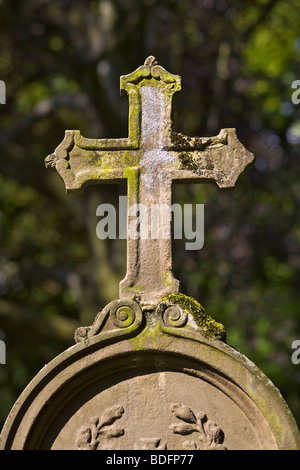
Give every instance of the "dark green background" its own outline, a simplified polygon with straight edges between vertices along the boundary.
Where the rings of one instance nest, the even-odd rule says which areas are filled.
[[[292,82],[300,78],[300,8],[298,0],[118,0],[86,1],[48,0],[0,1],[0,79],[6,81],[7,103],[0,106],[0,337],[6,342],[8,364],[0,366],[0,424],[4,420],[19,394],[45,363],[74,343],[73,334],[77,326],[90,325],[98,311],[118,295],[118,282],[125,276],[126,242],[117,240],[100,241],[96,236],[96,207],[105,201],[117,205],[119,194],[126,194],[126,186],[90,186],[82,195],[66,195],[63,183],[56,173],[44,169],[44,159],[62,141],[65,129],[79,129],[85,137],[127,137],[128,102],[119,96],[119,76],[134,71],[150,55],[154,55],[165,69],[182,77],[182,90],[175,102],[175,130],[191,135],[209,136],[218,134],[222,127],[235,127],[240,140],[256,157],[255,164],[241,176],[234,190],[221,191],[214,185],[183,185],[174,188],[174,203],[205,203],[205,244],[200,251],[185,251],[185,239],[174,243],[174,274],[181,281],[182,292],[197,299],[216,320],[224,324],[228,333],[228,343],[239,349],[262,369],[279,389],[300,424],[300,366],[292,363],[292,342],[300,337],[300,253],[299,180],[300,106],[292,103]]]

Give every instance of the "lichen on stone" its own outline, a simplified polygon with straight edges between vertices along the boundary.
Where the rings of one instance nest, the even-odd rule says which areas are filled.
[[[196,324],[201,330],[204,337],[211,339],[216,339],[224,341],[226,340],[226,334],[224,326],[220,323],[216,322],[212,317],[207,314],[204,308],[201,304],[191,297],[189,297],[181,293],[176,294],[168,294],[162,297],[161,302],[165,302],[175,304],[179,306],[183,311],[192,316]]]
[[[182,169],[195,170],[199,169],[198,168],[197,164],[194,161],[190,153],[188,152],[180,152],[179,155],[179,157]]]
[[[132,204],[134,203],[138,193],[139,189],[140,178],[139,177],[139,168],[135,167],[128,167],[124,169],[123,173],[123,177],[128,179],[127,180],[127,194],[128,204]]]

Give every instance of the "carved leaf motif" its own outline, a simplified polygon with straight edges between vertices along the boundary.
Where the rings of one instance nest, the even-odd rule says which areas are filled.
[[[124,435],[124,429],[120,428],[112,427],[112,426],[116,420],[121,418],[124,412],[124,408],[120,405],[116,405],[112,407],[105,410],[101,418],[95,416],[90,419],[90,427],[85,429],[81,430],[80,435],[75,444],[81,449],[86,450],[97,450],[102,440],[110,438],[116,438]]]
[[[193,432],[197,432],[200,443],[200,447],[195,441],[184,441],[183,446],[184,450],[226,450],[226,448],[223,444],[224,438],[224,433],[220,427],[212,421],[207,419],[206,414],[199,412],[194,414],[192,410],[185,405],[179,404],[172,404],[170,409],[178,419],[185,422],[178,424],[172,424],[170,427],[173,433],[184,435],[190,434]]]
[[[171,429],[173,433],[178,434],[186,435],[190,434],[195,431],[197,431],[197,427],[186,423],[187,424],[175,424],[170,426],[170,430]]]
[[[99,421],[99,422],[98,426],[102,428],[102,427],[110,425],[114,423],[114,421],[120,418],[124,412],[124,408],[120,405],[116,405],[106,410]]]
[[[119,437],[123,435],[124,435],[124,429],[120,428],[114,428],[116,429],[108,430],[106,433],[106,437],[109,438],[114,438]]]
[[[207,437],[205,444],[208,448],[204,450],[217,449],[221,448],[226,449],[223,445],[224,438],[224,434],[220,427],[216,425],[213,421],[208,420],[204,425],[204,430]]]
[[[177,418],[181,419],[187,423],[192,423],[196,424],[197,420],[195,415],[189,407],[185,405],[177,403],[171,405],[171,410]]]
[[[94,439],[92,443],[92,433],[90,428],[88,428],[81,431],[81,438],[79,438],[76,442],[77,446],[82,449],[87,450],[95,450],[98,444],[97,443]]]

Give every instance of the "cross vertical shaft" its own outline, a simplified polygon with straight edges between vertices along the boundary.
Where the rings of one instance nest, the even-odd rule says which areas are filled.
[[[139,188],[135,195],[136,199],[128,198],[129,227],[132,223],[130,216],[135,214],[135,210],[131,215],[132,203],[140,205],[146,212],[141,214],[143,226],[141,230],[141,237],[134,241],[129,233],[128,240],[128,258],[132,260],[132,253],[136,254],[133,265],[127,271],[128,275],[120,285],[121,297],[127,296],[129,289],[134,289],[136,295],[142,296],[144,301],[153,301],[154,296],[158,300],[165,294],[170,292],[179,292],[179,283],[172,276],[172,255],[171,238],[163,238],[162,227],[171,224],[171,214],[168,210],[171,206],[171,191],[172,179],[165,169],[168,163],[176,164],[176,156],[163,149],[167,148],[171,121],[171,97],[163,87],[151,85],[145,85],[140,89],[142,110],[141,115],[141,150]],[[154,214],[156,209],[156,219]]]

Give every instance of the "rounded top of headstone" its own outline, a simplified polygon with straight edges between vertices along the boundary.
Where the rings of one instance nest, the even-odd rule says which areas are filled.
[[[147,316],[146,321],[134,324],[139,312],[133,312],[132,324],[124,323],[124,315],[117,319],[119,310],[113,304],[101,320],[100,330],[63,353],[42,369],[20,396],[9,416],[2,432],[0,446],[4,450],[79,450],[140,450],[144,449],[169,450],[300,450],[299,431],[290,411],[277,389],[255,365],[239,352],[221,341],[203,337],[196,324],[181,320],[181,312],[171,311],[151,318]],[[127,309],[133,308],[126,302]]]

